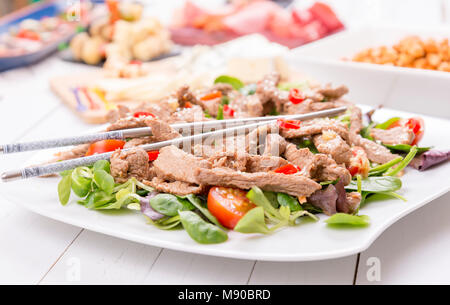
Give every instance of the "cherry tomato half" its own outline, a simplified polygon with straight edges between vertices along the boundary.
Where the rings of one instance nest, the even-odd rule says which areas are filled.
[[[149,160],[149,161],[153,161],[156,160],[159,154],[159,151],[150,151],[148,152]]]
[[[143,117],[150,116],[154,118],[155,118],[157,117],[153,114],[149,112],[141,111],[137,112],[136,112],[132,115],[137,118]]]
[[[417,118],[411,118],[406,121],[405,126],[412,130],[415,135],[414,141],[410,144],[412,145],[416,145],[422,138],[424,133],[424,122],[422,118],[415,117]]]
[[[415,145],[420,141],[423,136],[424,130],[424,122],[422,118],[416,117],[415,118],[405,119],[401,119],[396,121],[390,125],[387,129],[391,129],[395,127],[406,127],[412,131],[414,133],[415,137],[411,145]]]
[[[286,175],[293,174],[297,173],[300,169],[299,167],[295,166],[292,164],[288,164],[283,166],[282,166],[274,170],[275,173],[279,173],[286,174]]]
[[[91,144],[86,154],[86,156],[91,156],[89,155],[97,154],[114,151],[118,149],[122,149],[126,142],[125,141],[117,140],[109,139],[111,140],[104,140],[95,142]]]
[[[304,101],[305,100],[305,96],[304,95],[300,90],[296,88],[292,88],[289,93],[289,100],[294,104],[298,104]]]
[[[218,220],[222,225],[230,229],[233,229],[241,218],[252,208],[256,207],[246,196],[247,192],[239,189],[222,187],[215,186],[210,189],[208,196],[207,205],[208,209]]]
[[[300,127],[301,121],[295,120],[291,120],[279,119],[278,118],[277,123],[280,128],[289,129],[299,129]]]

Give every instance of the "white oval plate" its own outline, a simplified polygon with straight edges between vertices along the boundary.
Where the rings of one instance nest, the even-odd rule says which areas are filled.
[[[133,211],[112,211],[102,212],[89,210],[75,203],[74,196],[65,208],[59,204],[57,194],[57,184],[60,178],[35,178],[27,180],[0,184],[0,190],[6,199],[44,216],[83,228],[121,238],[145,244],[194,253],[243,259],[277,261],[305,261],[329,259],[351,255],[367,249],[378,236],[392,224],[404,216],[450,190],[450,161],[423,172],[408,169],[403,179],[403,188],[398,192],[408,199],[408,203],[398,200],[388,200],[369,203],[361,209],[360,214],[369,215],[372,223],[369,227],[356,229],[334,229],[327,227],[324,221],[327,217],[320,214],[320,221],[305,223],[297,227],[285,228],[269,236],[255,235],[246,235],[230,231],[228,242],[215,245],[201,245],[193,241],[184,230],[164,231],[147,224],[143,216]],[[450,128],[450,121],[424,116],[426,124],[426,132],[420,146],[434,145],[437,149],[450,149],[450,137],[444,135]],[[383,109],[376,113],[375,119],[379,121],[394,116],[410,117],[414,114]],[[49,159],[49,151],[37,153],[27,164],[36,164],[36,160]]]

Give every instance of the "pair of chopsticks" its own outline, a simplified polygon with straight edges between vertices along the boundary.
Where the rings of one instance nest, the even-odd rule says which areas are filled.
[[[174,130],[184,130],[189,127],[194,131],[206,129],[220,129],[218,130],[195,134],[190,136],[182,137],[160,142],[142,145],[140,147],[147,151],[157,150],[165,146],[174,145],[195,141],[201,141],[209,137],[214,137],[249,131],[264,125],[274,124],[279,119],[309,120],[314,118],[332,116],[346,111],[348,107],[340,107],[327,110],[296,115],[285,115],[212,121],[204,121],[192,123],[183,123],[170,125]],[[123,140],[129,138],[142,137],[152,135],[151,128],[147,127],[136,128],[97,133],[79,136],[54,139],[12,144],[8,144],[0,146],[0,152],[4,154],[58,147],[88,143],[102,140],[113,139]],[[16,170],[8,171],[1,174],[1,180],[5,182],[56,173],[82,166],[91,165],[97,161],[102,160],[108,160],[113,152],[105,153],[37,166],[27,167]],[[132,148],[124,149],[126,152]]]

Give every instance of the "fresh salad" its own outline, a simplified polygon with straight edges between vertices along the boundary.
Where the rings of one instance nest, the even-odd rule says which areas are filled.
[[[186,85],[158,103],[143,104],[134,110],[123,107],[110,115],[112,121],[107,130],[114,130],[149,126],[153,136],[129,139],[125,141],[107,140],[79,146],[56,155],[56,160],[65,160],[103,152],[114,151],[109,161],[103,160],[91,165],[63,172],[57,189],[60,201],[64,206],[69,202],[72,192],[77,198],[77,203],[93,210],[128,209],[143,215],[149,224],[164,230],[184,229],[191,238],[202,245],[226,242],[230,229],[244,234],[271,234],[285,226],[301,226],[306,220],[319,221],[318,214],[329,216],[325,221],[330,228],[345,226],[362,227],[370,225],[370,218],[362,213],[365,202],[391,197],[407,201],[399,192],[402,187],[401,176],[408,166],[423,170],[449,159],[450,153],[419,146],[425,130],[424,121],[420,118],[392,118],[384,122],[373,122],[370,113],[363,115],[360,109],[342,98],[348,91],[347,87],[313,86],[306,82],[298,83],[284,83],[278,74],[269,74],[256,84],[245,84],[233,77],[224,75],[217,78],[213,86],[193,92]],[[173,123],[267,115],[304,113],[343,106],[347,106],[348,112],[333,118],[319,118],[307,121],[279,120],[274,124],[260,127],[245,135],[230,136],[222,142],[216,141],[185,147],[167,146],[157,151],[146,152],[139,145],[177,138],[182,135],[169,125]]]

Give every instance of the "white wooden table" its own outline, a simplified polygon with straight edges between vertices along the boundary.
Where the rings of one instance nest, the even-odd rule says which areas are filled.
[[[281,263],[240,260],[197,255],[143,245],[92,232],[46,218],[13,205],[0,196],[0,283],[19,283],[42,284],[54,283],[131,284],[141,283],[152,284],[362,284],[450,283],[450,262],[447,254],[450,248],[450,194],[447,194],[401,220],[390,228],[365,252],[344,258],[317,262]],[[92,127],[78,119],[50,93],[48,82],[49,77],[88,68],[63,62],[53,56],[37,65],[0,74],[0,142],[8,142],[77,133]],[[341,0],[332,2],[348,25],[357,26],[366,22],[383,22],[409,24],[436,25],[450,21],[450,2],[446,0],[426,1],[383,1]],[[30,157],[31,152],[0,158],[0,170],[14,168]],[[73,267],[79,267],[80,277],[73,277]],[[8,186],[3,183],[0,188]]]

